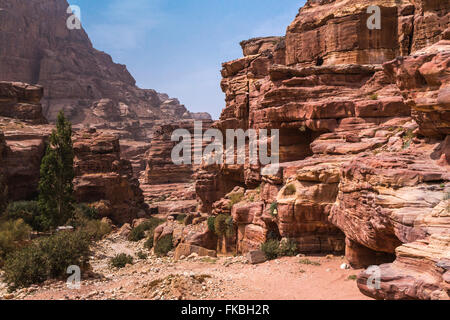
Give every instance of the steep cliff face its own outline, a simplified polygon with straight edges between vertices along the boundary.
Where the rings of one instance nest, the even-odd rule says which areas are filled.
[[[43,92],[43,87],[22,83],[0,82],[0,129],[4,134],[5,147],[2,149],[3,157],[2,167],[8,188],[8,199],[13,201],[17,200],[30,199],[36,195],[39,178],[39,171],[41,160],[44,154],[46,141],[51,131],[51,126],[44,125],[47,121],[42,113],[42,108],[40,102]]]
[[[399,56],[404,56],[434,43],[442,39],[442,31],[448,26],[450,17],[449,12],[450,6],[447,1],[423,0],[364,0],[354,1],[350,0],[318,1],[311,0],[302,8],[294,21],[288,28],[286,36],[287,51],[286,56],[286,64],[291,65],[309,65],[316,64],[331,65],[349,63],[366,64],[381,63]],[[379,6],[381,14],[380,29],[369,29],[366,22],[372,14],[367,11],[368,6]]]
[[[449,32],[450,3],[446,1],[382,1],[310,0],[300,11],[294,22],[289,26],[285,37],[258,38],[242,42],[244,58],[222,64],[222,88],[226,95],[226,106],[219,120],[212,126],[221,129],[280,129],[280,169],[276,175],[262,175],[260,165],[205,165],[197,172],[196,190],[203,211],[212,214],[231,212],[238,230],[235,248],[239,253],[255,249],[270,236],[295,239],[301,252],[325,252],[345,250],[347,261],[357,268],[394,261],[397,257],[396,263],[382,266],[381,289],[373,289],[365,284],[370,272],[361,274],[358,283],[364,293],[377,298],[448,298],[448,279],[441,261],[449,253],[446,235],[449,231],[447,198],[450,180],[448,162],[449,107],[448,100],[450,51]],[[371,4],[381,7],[381,30],[370,30],[366,25],[371,14],[366,11]],[[230,199],[224,196],[237,186],[245,188],[242,202],[227,209]],[[404,287],[409,288],[407,294],[402,294]],[[431,264],[440,262],[437,269]]]
[[[177,100],[152,90],[140,89],[135,85],[135,81],[124,65],[115,64],[109,55],[94,49],[84,29],[69,30],[66,25],[68,4],[66,0],[46,0],[40,1],[0,0],[0,80],[18,81],[41,85],[45,88],[43,102],[44,114],[49,121],[55,120],[58,111],[63,109],[73,124],[87,124],[92,127],[107,129],[117,129],[123,138],[148,141],[151,137],[153,124],[161,122],[170,122],[177,119],[203,117],[209,118],[208,114],[193,115]]]
[[[77,132],[73,138],[74,152],[75,152],[74,167],[75,174],[74,185],[74,190],[75,196],[78,202],[91,204],[97,208],[102,216],[111,218],[113,222],[118,224],[129,223],[140,214],[145,215],[145,209],[144,198],[140,189],[137,179],[133,178],[133,173],[131,163],[125,160],[120,157],[120,146],[118,136],[110,133],[98,132],[94,129],[89,129]]]

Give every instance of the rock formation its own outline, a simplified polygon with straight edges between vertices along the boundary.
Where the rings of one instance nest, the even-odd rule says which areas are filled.
[[[196,174],[196,190],[202,212],[231,214],[239,230],[235,245],[238,252],[249,252],[271,237],[295,239],[301,252],[325,252],[345,250],[347,260],[355,267],[367,267],[373,264],[394,263],[381,265],[381,289],[373,289],[365,284],[370,275],[369,271],[360,275],[358,283],[362,292],[376,298],[448,298],[448,276],[445,272],[448,255],[448,206],[445,199],[450,185],[449,166],[449,85],[450,48],[449,35],[450,3],[439,1],[385,1],[309,0],[301,10],[284,37],[257,38],[241,42],[245,57],[223,64],[221,86],[226,95],[226,106],[220,118],[213,126],[223,131],[227,129],[280,129],[280,167],[276,175],[261,175],[261,165],[203,165]],[[381,8],[381,29],[370,30],[366,23],[371,15],[367,10],[373,4]],[[244,197],[232,202],[226,194],[238,186],[244,188]]]
[[[130,162],[120,158],[120,150],[119,137],[113,134],[102,132],[98,132],[94,129],[88,129],[77,132],[73,139],[74,153],[75,151],[74,168],[75,172],[74,187],[75,196],[78,202],[91,204],[98,209],[101,216],[110,218],[113,222],[118,224],[129,223],[140,215],[145,216],[145,209],[144,198],[137,179],[133,177],[132,167]]]
[[[46,141],[51,131],[51,127],[42,124],[48,123],[42,113],[42,108],[40,102],[43,92],[43,87],[22,83],[0,82],[0,129],[3,133],[4,141],[6,145],[2,148],[3,158],[2,164],[4,178],[8,187],[8,199],[13,201],[18,200],[30,199],[36,196],[39,179],[39,173],[41,160],[44,154]]]
[[[67,13],[69,5],[66,0],[46,0],[38,1],[0,0],[0,80],[26,82],[34,85],[38,84],[44,87],[42,103],[44,116],[51,122],[55,121],[58,111],[63,110],[76,129],[81,129],[87,126],[103,130],[114,130],[126,141],[123,145],[129,145],[133,148],[134,141],[150,143],[155,126],[170,123],[183,119],[211,119],[209,114],[205,113],[194,114],[189,112],[179,101],[154,90],[140,89],[124,65],[116,64],[109,55],[94,48],[84,29],[68,29],[67,20],[72,14]],[[0,111],[0,115],[8,116],[13,113],[18,117],[29,117],[40,113],[36,106],[32,105],[37,96],[42,94],[42,88],[29,86],[27,92],[34,90],[35,94],[28,97],[33,101],[15,99],[10,101],[14,106]],[[130,152],[125,147],[123,156],[132,161],[135,169],[145,168],[143,156],[148,149],[141,146]]]

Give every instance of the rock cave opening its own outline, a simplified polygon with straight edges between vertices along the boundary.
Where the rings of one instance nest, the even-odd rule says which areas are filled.
[[[313,155],[310,145],[319,135],[315,132],[303,126],[299,128],[284,128],[280,129],[280,163],[290,162],[295,161],[302,160],[312,155]]]

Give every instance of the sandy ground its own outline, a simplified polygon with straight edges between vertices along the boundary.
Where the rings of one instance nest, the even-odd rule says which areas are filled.
[[[339,268],[344,261],[343,257],[329,256],[299,257],[287,257],[255,265],[249,265],[244,257],[220,257],[216,259],[199,257],[193,257],[180,261],[174,261],[171,257],[159,258],[150,255],[147,259],[135,259],[135,263],[119,270],[109,267],[108,262],[110,257],[118,253],[136,254],[142,247],[142,243],[132,243],[124,240],[109,238],[96,245],[91,263],[95,275],[81,281],[81,289],[68,289],[65,281],[49,281],[40,286],[35,286],[17,291],[10,295],[3,292],[3,298],[39,300],[43,299],[72,300],[140,299],[159,300],[174,299],[197,300],[354,300],[370,299],[360,293],[352,276],[358,274],[359,270],[343,270]]]

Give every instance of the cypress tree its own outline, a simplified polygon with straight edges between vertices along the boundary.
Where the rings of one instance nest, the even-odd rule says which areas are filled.
[[[41,163],[40,171],[39,194],[39,207],[41,214],[41,223],[47,229],[56,227],[65,223],[71,218],[74,210],[73,190],[74,168],[73,170],[74,155],[72,139],[72,129],[71,124],[65,117],[63,111],[60,111],[57,118],[56,129],[52,131],[46,151],[46,153]]]

